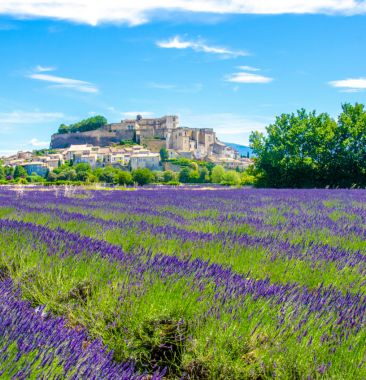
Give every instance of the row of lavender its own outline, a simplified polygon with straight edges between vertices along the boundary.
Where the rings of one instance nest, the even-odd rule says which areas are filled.
[[[237,327],[236,340],[244,342],[237,355],[235,366],[247,367],[248,372],[241,372],[236,367],[228,368],[234,379],[240,373],[284,377],[297,370],[299,376],[339,376],[352,373],[353,378],[362,378],[365,374],[363,359],[366,302],[362,282],[365,266],[362,238],[365,225],[365,191],[315,191],[311,192],[281,191],[184,191],[88,192],[80,191],[73,194],[57,194],[53,192],[26,192],[18,197],[10,190],[1,192],[0,201],[5,219],[0,226],[2,235],[10,234],[31,236],[33,240],[46,245],[48,255],[53,255],[62,260],[66,257],[88,255],[119,263],[121,272],[128,273],[130,284],[140,283],[139,296],[143,301],[150,286],[162,281],[162,293],[178,285],[193,293],[197,305],[206,304],[204,308],[193,305],[194,324],[183,314],[177,319],[189,324],[183,355],[192,355],[193,346],[199,354],[200,332],[219,327],[218,334],[230,341],[226,331]],[[350,293],[336,286],[323,286],[321,275],[317,286],[292,283],[272,283],[269,278],[254,279],[251,273],[237,273],[229,266],[216,263],[215,257],[210,257],[212,264],[189,253],[187,258],[164,252],[145,251],[136,241],[128,254],[117,246],[96,238],[92,233],[90,238],[65,229],[72,220],[89,225],[91,230],[100,232],[117,231],[122,235],[124,230],[135,229],[136,239],[140,236],[153,235],[159,240],[177,239],[181,241],[189,240],[204,246],[213,241],[223,242],[224,249],[230,249],[230,243],[244,248],[260,246],[271,253],[270,257],[274,262],[277,254],[295,260],[313,260],[332,261],[340,271],[357,270],[351,274],[360,278]],[[345,247],[347,238],[338,246],[320,240],[315,243],[306,237],[295,243],[288,234],[292,232],[296,239],[304,226],[312,233],[324,228],[327,237],[357,237],[361,243],[356,247]],[[204,361],[202,355],[189,361],[184,370],[170,370],[170,376],[185,375],[203,377],[223,376],[230,379],[227,370],[215,368],[215,372],[201,365]],[[206,224],[214,224],[224,231],[194,232],[195,227]],[[31,213],[38,214],[39,222],[26,223],[10,219],[25,219]],[[309,358],[309,351],[313,356],[314,366],[299,363],[301,356]],[[299,361],[290,368],[284,358],[287,354]],[[209,343],[205,336],[207,351],[210,343],[217,352],[219,335]],[[239,334],[246,323],[251,326],[245,338]],[[59,221],[55,224],[51,223],[44,215],[50,215]],[[124,319],[126,339],[130,336],[129,326]],[[275,357],[272,361],[264,357],[264,352]],[[240,232],[241,225],[247,225],[246,233]],[[319,224],[315,222],[320,209]],[[138,320],[139,315],[128,312]],[[224,229],[232,225],[232,231]],[[306,222],[306,214],[311,222]]]
[[[81,379],[132,379],[141,380],[147,377],[136,373],[133,363],[117,363],[112,360],[112,353],[107,351],[105,346],[98,340],[91,341],[83,328],[73,329],[67,328],[64,318],[54,317],[45,312],[43,308],[32,308],[29,302],[21,300],[21,293],[9,278],[4,278],[0,283],[0,378],[28,379],[38,373],[40,378],[47,379],[58,378]],[[157,380],[163,378],[163,372],[154,374],[149,378]]]

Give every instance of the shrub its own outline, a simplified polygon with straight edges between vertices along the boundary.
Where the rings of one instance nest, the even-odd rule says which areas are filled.
[[[133,171],[132,174],[133,181],[137,183],[140,186],[142,186],[150,183],[153,182],[153,178],[154,178],[153,174],[149,169],[145,168],[141,168]]]
[[[230,171],[225,172],[222,178],[221,184],[226,185],[232,186],[236,186],[240,185],[241,181],[240,175],[235,171],[234,170],[230,170]]]
[[[220,165],[216,165],[212,170],[211,179],[212,183],[221,183],[223,179],[224,173],[225,175],[225,169]]]
[[[117,178],[116,178],[119,185],[129,185],[133,183],[133,179],[131,173],[129,172],[124,171],[120,171],[117,175]]]

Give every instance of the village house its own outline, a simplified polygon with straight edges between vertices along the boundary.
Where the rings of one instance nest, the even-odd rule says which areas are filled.
[[[160,165],[160,155],[157,153],[136,153],[130,156],[130,166],[131,170],[134,170],[140,168],[147,168],[151,170],[158,170],[161,168]]]

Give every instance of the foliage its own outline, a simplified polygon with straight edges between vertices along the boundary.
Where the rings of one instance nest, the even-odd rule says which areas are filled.
[[[129,172],[124,171],[120,171],[117,175],[117,177],[116,178],[119,185],[130,185],[133,183],[133,179],[131,173]]]
[[[136,144],[133,140],[121,140],[120,143],[121,146],[132,146]]]
[[[246,170],[247,171],[242,172],[240,176],[241,182],[242,185],[245,186],[251,185],[255,185],[256,181],[256,177],[255,176],[251,174]]]
[[[163,162],[167,161],[169,159],[169,155],[167,149],[164,147],[163,146],[160,150],[160,155],[162,163]]]
[[[79,122],[72,124],[69,125],[61,124],[58,130],[58,133],[63,134],[68,133],[83,132],[95,130],[107,124],[107,120],[104,116],[98,115],[82,120]]]
[[[190,176],[191,170],[187,167],[185,167],[180,171],[179,176],[179,181],[182,183],[189,183],[190,181]]]
[[[45,178],[44,178],[40,176],[35,173],[30,174],[32,175],[26,177],[26,182],[31,183],[41,183],[45,182]]]
[[[268,127],[266,136],[258,132],[253,132],[250,137],[251,145],[257,157],[255,165],[259,175],[258,185],[269,187],[321,187],[328,186],[337,187],[366,186],[366,113],[363,105],[357,103],[354,105],[344,104],[337,122],[328,115],[324,113],[318,115],[314,112],[308,113],[303,109],[291,114],[283,114],[276,118],[276,122]]]
[[[97,174],[98,179],[102,182],[104,182],[108,184],[113,184],[117,183],[117,177],[118,169],[116,169],[111,166],[108,166],[104,168],[99,172]]]
[[[149,169],[145,168],[141,168],[132,171],[132,175],[133,181],[139,185],[140,186],[142,186],[150,183],[153,182],[154,177],[152,172]]]
[[[39,150],[33,150],[33,154],[37,156],[43,156],[47,154],[54,154],[58,152],[54,149],[41,149]]]
[[[25,169],[23,168],[25,167],[20,166],[16,166],[14,170],[14,179],[23,178],[25,178],[27,175],[27,173]]]
[[[167,182],[176,181],[178,176],[174,172],[170,171],[164,171],[163,174],[163,178],[164,182]]]
[[[224,173],[225,175],[225,170],[221,165],[217,165],[212,169],[211,178],[212,183],[221,183],[223,179]]]
[[[226,185],[232,186],[236,186],[240,185],[241,181],[240,175],[234,170],[229,170],[224,173],[222,177],[221,184]]]

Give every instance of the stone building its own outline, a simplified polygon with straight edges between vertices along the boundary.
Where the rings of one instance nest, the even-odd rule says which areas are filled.
[[[137,153],[130,156],[130,166],[131,170],[133,170],[141,168],[147,168],[151,170],[157,170],[161,169],[160,164],[160,155],[157,153]]]
[[[190,152],[194,157],[198,159],[202,159],[212,154],[214,145],[218,142],[215,132],[210,128],[192,128],[182,127],[176,129],[172,131],[170,138],[166,143],[168,148],[175,150],[181,153],[186,152]]]
[[[133,133],[133,140],[140,144],[142,138],[149,139],[155,138],[160,139],[165,139],[169,138],[170,132],[175,129],[179,127],[179,117],[174,115],[170,115],[159,118],[144,118],[140,115],[137,115],[136,119],[129,119],[123,120],[119,123],[115,123],[104,126],[107,130],[113,133]]]

